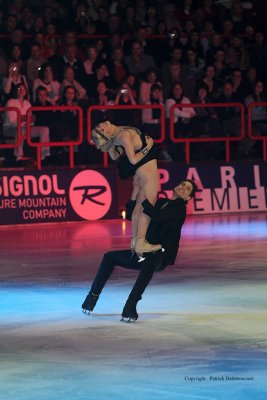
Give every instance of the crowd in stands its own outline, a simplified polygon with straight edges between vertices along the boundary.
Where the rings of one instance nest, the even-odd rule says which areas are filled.
[[[265,102],[267,78],[267,44],[265,40],[266,30],[267,2],[259,0],[134,0],[109,1],[105,0],[45,0],[40,1],[4,0],[0,2],[0,92],[1,106],[16,107],[22,112],[21,129],[25,131],[25,115],[30,106],[80,105],[85,112],[90,105],[117,105],[160,104],[166,109],[166,141],[161,146],[161,159],[177,161],[180,157],[178,146],[171,146],[168,131],[170,109],[173,104],[243,103],[246,107],[252,102]],[[240,107],[201,107],[176,107],[174,116],[175,134],[181,137],[238,136],[240,131]],[[38,111],[33,114],[31,135],[41,141],[75,139],[77,135],[77,111],[67,112]],[[138,126],[154,138],[160,135],[160,109],[155,108],[132,111],[123,109],[117,110],[97,110],[92,112],[92,126],[108,118],[117,124]],[[16,136],[17,120],[15,111],[1,112],[1,141],[9,143]],[[252,110],[253,134],[267,135],[267,112],[265,106],[258,106]],[[236,158],[251,157],[259,151],[257,144],[247,137],[234,148]],[[20,147],[5,153],[6,164],[23,165],[24,147],[22,142]],[[81,162],[94,163],[97,154],[83,145],[77,149]],[[42,161],[51,162],[50,148],[42,147]],[[196,151],[194,155],[197,159],[205,158],[204,144],[201,151]],[[220,158],[221,146],[217,145],[211,157]]]

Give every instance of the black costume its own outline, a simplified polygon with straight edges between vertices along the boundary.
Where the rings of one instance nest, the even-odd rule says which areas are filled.
[[[118,174],[121,179],[124,180],[130,177],[134,176],[138,168],[139,168],[143,165],[154,159],[157,159],[158,155],[158,151],[157,147],[154,143],[152,147],[148,152],[138,163],[134,164],[130,163],[130,162],[126,154],[120,155],[120,156],[116,161],[116,162],[118,169]],[[137,153],[142,151],[142,148],[136,152]]]
[[[140,270],[140,272],[127,301],[135,305],[140,300],[145,289],[152,278],[154,271],[158,271],[162,270],[168,265],[173,265],[178,251],[181,233],[181,229],[184,223],[186,215],[186,202],[182,199],[170,200],[161,198],[157,200],[154,208],[146,199],[142,204],[144,208],[144,213],[148,215],[151,219],[146,238],[151,243],[160,243],[166,252],[149,253],[143,262],[138,262],[139,258],[132,254],[130,250],[113,251],[105,253],[92,285],[90,292],[86,299],[93,293],[95,297],[95,303],[89,310],[87,300],[83,304],[81,308],[92,311],[105,284],[111,275],[115,267],[118,266],[129,269]],[[135,201],[130,201],[127,205],[127,219],[130,219],[133,210],[135,205]]]
[[[122,146],[117,146],[117,149],[120,155],[116,162],[118,169],[118,174],[121,179],[124,180],[130,177],[134,176],[138,168],[150,161],[158,158],[158,151],[157,147],[154,143],[152,147],[146,154],[138,163],[134,164],[131,163],[126,155]],[[141,140],[142,144],[141,148],[135,151],[136,154],[142,152],[145,148],[147,144],[146,139],[146,135],[141,132],[138,128],[132,127],[123,127],[123,129],[127,128],[134,129],[139,136]],[[119,152],[122,151],[122,153]]]

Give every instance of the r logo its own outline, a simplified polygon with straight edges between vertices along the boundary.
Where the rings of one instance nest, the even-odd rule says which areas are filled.
[[[98,172],[91,170],[86,170],[77,174],[73,179],[70,186],[69,191],[70,202],[75,212],[81,217],[86,220],[97,220],[105,216],[111,206],[112,196],[110,185],[103,175]]]

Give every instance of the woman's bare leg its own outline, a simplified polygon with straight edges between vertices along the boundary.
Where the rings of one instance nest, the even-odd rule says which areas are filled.
[[[135,175],[133,183],[133,191],[131,196],[131,200],[135,200],[136,204],[132,214],[131,223],[132,221],[132,231],[131,248],[132,252],[134,252],[135,246],[136,236],[137,238],[138,223],[142,209],[142,204],[141,206],[142,198],[143,198],[142,191],[140,185],[140,180]]]
[[[150,162],[144,165],[137,171],[137,175],[140,180],[140,186],[143,187],[139,197],[140,205],[145,198],[153,205],[156,203],[158,188],[158,173],[156,160],[151,160]],[[136,252],[139,253],[152,251],[156,251],[161,249],[161,245],[151,245],[145,242],[146,235],[148,226],[150,222],[150,218],[145,214],[141,211],[138,221],[137,229],[137,233]]]

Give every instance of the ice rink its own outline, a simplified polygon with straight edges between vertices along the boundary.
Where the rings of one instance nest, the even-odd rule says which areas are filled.
[[[0,258],[1,295],[0,312],[0,400],[107,400],[127,400],[267,400],[267,240],[267,215],[261,213],[215,216],[189,216],[185,223],[176,264],[161,272],[156,273],[138,306],[139,320],[132,324],[120,322],[120,314],[138,272],[117,268],[101,295],[94,312],[89,317],[81,312],[81,306],[104,251],[130,247],[130,224],[122,220],[1,227]]]

